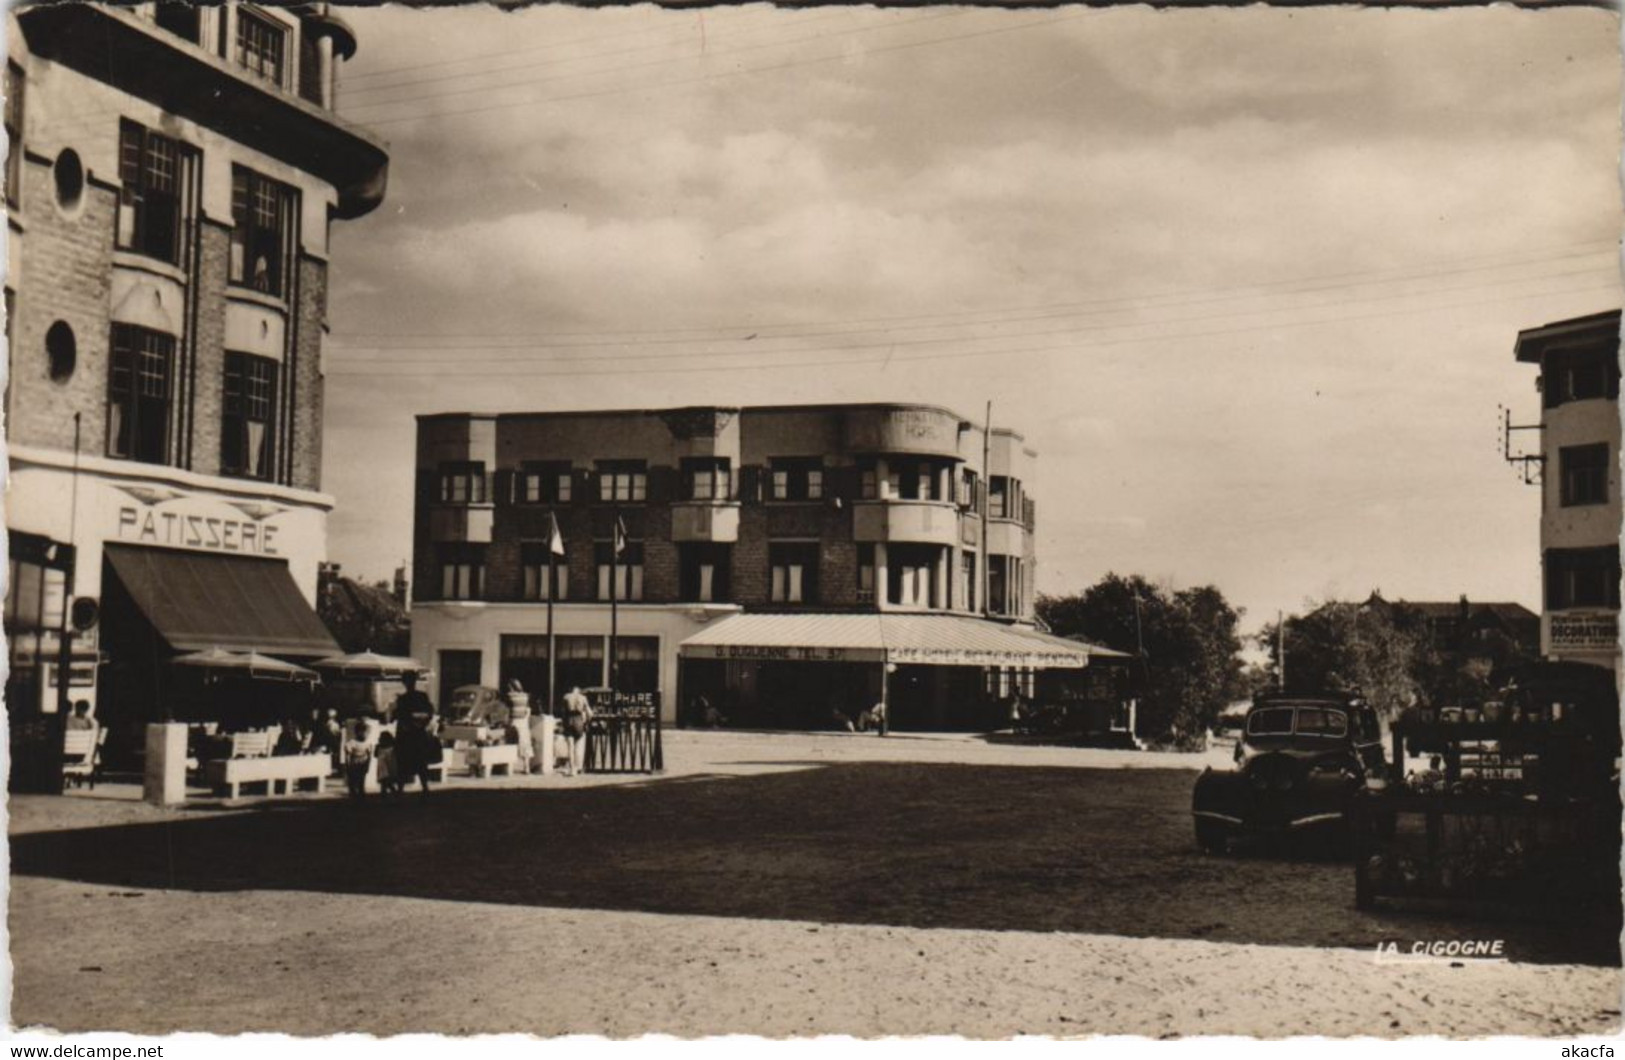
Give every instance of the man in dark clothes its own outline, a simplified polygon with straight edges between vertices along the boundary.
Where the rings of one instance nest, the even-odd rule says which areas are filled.
[[[401,678],[406,690],[395,700],[394,713],[397,728],[395,750],[396,769],[399,782],[404,789],[415,776],[419,780],[425,793],[429,792],[429,766],[440,760],[440,750],[438,742],[430,730],[436,710],[427,696],[416,688],[418,677],[416,673],[408,673]]]

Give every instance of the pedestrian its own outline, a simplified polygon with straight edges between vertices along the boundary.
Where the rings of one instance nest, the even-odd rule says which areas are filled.
[[[372,763],[374,748],[370,722],[364,718],[357,718],[351,726],[342,745],[342,751],[347,788],[351,797],[358,799],[364,797],[367,777]]]
[[[395,735],[384,729],[377,738],[375,758],[377,763],[376,774],[380,791],[387,795],[399,795],[403,789],[397,765],[395,746],[396,740]]]
[[[73,714],[68,717],[66,723],[66,729],[73,730],[93,731],[97,729],[97,725],[90,712],[90,704],[88,700],[81,699],[75,703]]]
[[[565,718],[565,737],[567,742],[569,763],[567,775],[573,776],[581,772],[584,745],[589,721],[593,715],[591,704],[579,687],[573,687],[564,698]]]
[[[883,699],[873,706],[870,712],[873,726],[879,736],[884,737],[888,735],[889,729],[889,722],[887,705]]]
[[[416,673],[409,672],[401,678],[405,689],[396,699],[393,710],[397,729],[395,741],[395,763],[398,778],[404,790],[414,778],[418,779],[425,794],[430,790],[430,766],[438,762],[441,756],[439,743],[431,730],[435,714],[434,706],[425,694],[416,688],[418,677]]]

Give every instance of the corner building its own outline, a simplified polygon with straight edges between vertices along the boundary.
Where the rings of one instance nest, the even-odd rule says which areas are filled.
[[[1620,463],[1619,357],[1621,313],[1615,310],[1529,328],[1518,335],[1515,351],[1518,361],[1539,365],[1538,389],[1541,395],[1541,540],[1544,596],[1541,620],[1541,653],[1549,660],[1584,663],[1612,670],[1617,688],[1625,678],[1619,637],[1621,504]]]
[[[10,13],[5,91],[9,268],[5,299],[10,356],[5,408],[11,462],[7,517],[11,545],[5,616],[12,650],[7,692],[15,737],[47,747],[63,681],[71,701],[89,700],[110,736],[107,758],[138,754],[143,725],[165,711],[168,657],[213,646],[302,659],[335,648],[311,607],[333,499],[321,491],[322,367],[331,224],[367,214],[382,201],[389,162],[382,142],[337,118],[332,109],[336,67],[357,48],[351,30],[323,4],[276,8],[229,2],[219,6],[62,4],[21,7]],[[58,672],[69,599],[99,602],[99,621],[72,639],[66,678]]]
[[[922,405],[863,404],[508,414],[446,414],[419,417],[412,623],[413,653],[436,667],[441,700],[463,683],[506,686],[511,679],[545,698],[551,676],[560,694],[573,686],[658,694],[666,724],[699,724],[700,697],[739,727],[824,728],[838,709],[850,717],[885,696],[899,728],[986,727],[1001,696],[1031,689],[1036,669],[1086,665],[1085,647],[1033,631],[1035,453],[1010,429],[985,427],[951,410]],[[551,565],[549,541],[556,521],[566,554]],[[611,592],[617,597],[614,667],[610,660]],[[550,658],[546,633],[549,597],[553,602],[554,654]],[[616,519],[627,529],[625,547],[614,553]]]

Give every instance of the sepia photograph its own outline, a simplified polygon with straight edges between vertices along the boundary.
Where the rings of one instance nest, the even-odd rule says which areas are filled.
[[[5,11],[5,519],[8,1041],[50,1043],[282,1034],[328,1055],[383,1054],[400,1034],[471,1052],[476,1035],[638,1037],[1077,1039],[1531,1039],[1544,1051],[1619,1041],[1621,1018],[1621,20],[1613,6],[198,3],[15,2]]]

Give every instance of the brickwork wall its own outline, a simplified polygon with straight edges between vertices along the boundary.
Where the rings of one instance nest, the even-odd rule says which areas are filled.
[[[769,603],[770,587],[770,571],[768,565],[768,511],[764,506],[746,504],[741,509],[738,539],[732,550],[731,571],[731,590],[734,601],[746,606],[757,606]]]
[[[298,264],[297,344],[297,370],[292,411],[294,417],[293,432],[292,486],[308,489],[319,489],[321,484],[322,442],[324,403],[324,379],[321,373],[322,328],[327,316],[328,266],[322,261],[300,254]]]
[[[197,336],[192,428],[192,469],[207,474],[219,474],[221,468],[226,298],[229,264],[230,230],[207,221],[200,224],[201,243],[198,270],[196,330]]]
[[[14,348],[11,360],[8,436],[13,443],[72,451],[74,430],[73,413],[81,412],[81,451],[98,455],[106,452],[106,397],[110,327],[110,276],[117,193],[88,183],[77,214],[67,218],[56,208],[51,167],[28,158],[23,165],[21,221],[25,229],[19,240],[18,275],[7,280],[15,292]],[[60,382],[50,379],[45,344],[47,330],[59,319],[71,327],[76,343],[76,365],[70,377]]]

